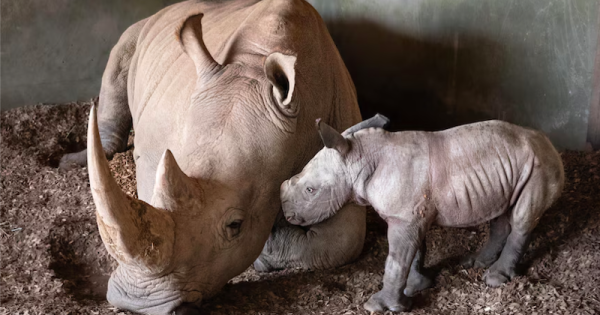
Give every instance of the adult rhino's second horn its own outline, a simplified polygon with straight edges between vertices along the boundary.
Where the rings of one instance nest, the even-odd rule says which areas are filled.
[[[174,222],[167,211],[155,208],[144,202],[127,196],[120,188],[112,176],[101,142],[98,128],[96,106],[91,109],[88,127],[88,165],[91,191],[97,211],[97,221],[100,233],[107,250],[118,262],[136,269],[140,272],[151,274],[163,272],[168,266],[172,256],[174,237]]]
[[[202,188],[199,182],[187,176],[179,167],[171,151],[167,149],[164,153],[157,168],[155,184],[151,204],[155,207],[172,211],[184,210],[189,208],[193,208],[192,203],[201,203],[203,199],[202,194]]]

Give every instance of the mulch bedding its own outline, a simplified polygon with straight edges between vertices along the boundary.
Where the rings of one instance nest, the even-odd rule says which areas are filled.
[[[56,168],[60,156],[66,152],[74,152],[84,147],[87,116],[91,102],[59,105],[37,105],[1,112],[1,180],[0,223],[1,277],[0,314],[130,314],[108,304],[104,297],[107,279],[117,264],[105,251],[95,223],[94,208],[85,167],[66,170]],[[522,276],[499,288],[488,288],[482,280],[483,270],[461,268],[458,263],[461,257],[479,248],[487,237],[487,225],[469,229],[447,229],[435,227],[427,234],[428,250],[426,264],[435,275],[435,286],[415,297],[412,314],[600,314],[600,151],[592,152],[562,152],[566,173],[566,187],[562,197],[544,216],[537,227],[523,261]],[[384,223],[371,210],[368,220],[368,235],[363,253],[356,262],[333,270],[286,270],[270,273],[259,273],[251,268],[231,281],[213,298],[204,302],[203,311],[212,314],[368,314],[361,305],[380,288],[387,248]],[[111,162],[111,167],[119,183],[128,194],[135,195],[135,167],[130,151],[117,155]]]

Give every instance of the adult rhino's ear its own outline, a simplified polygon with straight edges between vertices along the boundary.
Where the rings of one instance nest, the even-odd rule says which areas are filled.
[[[317,129],[325,147],[337,150],[340,154],[345,155],[350,148],[349,142],[337,131],[333,128],[325,123],[321,122],[320,117],[316,122]]]
[[[268,79],[273,87],[272,91],[274,98],[283,111],[287,115],[296,115],[297,109],[293,101],[295,85],[295,70],[296,56],[282,54],[278,52],[274,52],[267,57],[264,64],[264,71]]]

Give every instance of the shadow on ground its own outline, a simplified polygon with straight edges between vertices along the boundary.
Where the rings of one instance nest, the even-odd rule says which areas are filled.
[[[383,26],[368,20],[340,21],[328,21],[328,28],[354,81],[363,118],[371,117],[378,112],[391,118],[391,130],[439,130],[462,124],[498,118],[512,121],[514,110],[510,102],[505,99],[500,80],[503,76],[504,66],[507,56],[503,45],[493,39],[465,33],[461,31],[461,35],[447,36],[443,39],[421,40],[390,30]]]

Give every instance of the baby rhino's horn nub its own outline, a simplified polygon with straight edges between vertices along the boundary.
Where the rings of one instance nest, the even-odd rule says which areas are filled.
[[[97,220],[101,236],[108,252],[120,263],[134,267],[143,273],[158,273],[166,268],[171,258],[174,238],[174,224],[169,214],[162,210],[155,208],[140,200],[128,197],[120,188],[112,176],[101,142],[98,127],[96,110],[95,106],[91,109],[88,127],[88,165],[91,191],[97,211]]]

